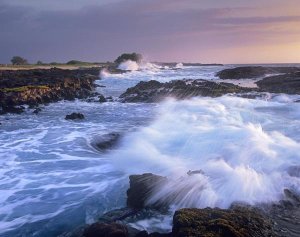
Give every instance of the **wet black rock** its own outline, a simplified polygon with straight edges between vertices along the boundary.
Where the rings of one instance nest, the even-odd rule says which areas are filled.
[[[233,93],[248,92],[253,90],[249,88],[240,87],[229,83],[219,83],[211,81],[203,80],[176,80],[169,82],[165,83],[161,83],[157,81],[153,80],[146,82],[140,82],[135,86],[131,88],[127,89],[127,91],[120,96],[121,102],[145,102],[149,103],[161,101],[167,97],[172,97],[178,99],[185,99],[197,96],[203,96],[216,97],[224,95],[224,94]]]
[[[150,197],[153,192],[157,191],[157,189],[167,181],[167,178],[149,173],[144,173],[146,174],[138,175],[132,175],[129,177],[130,183],[130,187],[127,191],[127,206],[133,208],[137,209],[141,209],[145,207],[160,208],[160,204],[153,204],[149,205],[147,202],[148,198]]]
[[[300,92],[300,72],[296,72],[294,73],[290,73],[282,75],[272,76],[264,78],[264,79],[257,82],[256,83],[260,89],[260,90],[273,93],[278,93],[295,94],[299,94]]]
[[[99,95],[98,98],[100,100],[97,100],[101,103],[107,102],[106,98],[102,95]]]
[[[200,170],[192,170],[194,171],[190,170],[187,172],[187,176],[188,174],[190,176],[199,174],[204,175],[205,174],[204,171]]]
[[[267,212],[266,211],[267,216],[271,219],[274,224],[274,230],[277,235],[281,237],[300,237],[300,195],[292,190],[284,189],[284,195],[283,199],[279,202],[272,205],[266,208]]]
[[[150,234],[146,231],[142,231],[140,232],[136,235],[134,236],[137,237],[171,237],[173,236],[172,233],[156,233],[158,232],[150,233]]]
[[[98,79],[100,68],[92,68],[72,70],[67,70],[55,68],[50,69],[15,70],[0,70],[0,106],[3,112],[13,112],[15,106],[26,104],[33,106],[54,102],[65,99],[66,100],[74,100],[76,97],[80,99],[89,97],[92,94],[95,87],[94,81]]]
[[[4,105],[3,107],[2,105],[2,109],[0,105],[0,115],[3,114],[9,113],[16,114],[20,114],[24,112],[25,111],[25,107],[23,106],[10,106]]]
[[[115,223],[111,223],[109,224],[105,223],[97,222],[86,228],[83,234],[84,237],[129,237],[128,231],[127,227],[121,224]]]
[[[238,67],[229,69],[225,69],[221,71],[216,74],[220,79],[246,79],[263,77],[268,74],[289,73],[300,71],[300,68],[296,67],[273,67],[253,66],[247,66],[243,67]]]
[[[257,211],[252,208],[241,207],[230,209],[209,208],[199,209],[194,208],[190,209],[182,209],[175,212],[173,219],[173,223],[172,236],[177,237],[190,237],[194,236],[203,237],[265,237],[272,237],[276,236],[272,229],[272,224],[270,220]]]
[[[41,108],[37,108],[32,112],[35,114],[37,114],[43,110]]]
[[[79,113],[71,113],[73,114],[66,115],[65,119],[68,120],[81,120],[85,118],[83,114]]]
[[[103,135],[96,139],[93,143],[94,147],[101,151],[106,151],[113,148],[117,146],[120,140],[121,136],[121,134],[117,133],[111,133]]]

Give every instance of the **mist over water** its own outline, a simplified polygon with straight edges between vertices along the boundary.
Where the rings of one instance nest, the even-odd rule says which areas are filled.
[[[125,205],[128,182],[128,175],[148,172],[169,177],[169,181],[149,198],[148,203],[164,200],[171,204],[172,208],[187,207],[228,207],[232,202],[239,201],[253,204],[280,200],[284,187],[299,191],[300,174],[297,168],[300,164],[299,154],[300,130],[300,104],[293,101],[300,100],[299,95],[259,94],[257,99],[246,99],[234,96],[226,96],[218,98],[195,98],[183,101],[168,100],[161,104],[143,104],[103,103],[79,101],[54,103],[44,107],[41,113],[34,115],[29,109],[25,114],[1,116],[0,137],[0,236],[55,236],[85,223],[90,223],[97,219],[102,213]],[[97,88],[98,92],[116,98],[128,88],[142,81],[157,80],[161,82],[184,79],[207,79],[216,80],[215,73],[227,66],[167,68],[151,64],[139,65],[139,70],[120,74],[101,73],[101,79],[96,83],[105,87]],[[112,132],[122,134],[122,138],[118,147],[107,152],[100,152],[93,145],[101,136]],[[163,228],[169,228],[170,216],[162,216],[157,219],[145,220],[134,224],[146,228],[156,224]],[[65,114],[80,111],[87,118],[80,122],[64,121]],[[198,175],[187,176],[189,170],[201,170]]]
[[[252,204],[281,200],[284,188],[288,188],[299,191],[300,178],[289,175],[289,168],[300,165],[299,144],[300,139],[299,135],[300,129],[299,119],[300,105],[296,103],[275,102],[276,98],[272,101],[256,100],[251,100],[235,97],[225,96],[217,99],[207,98],[197,98],[185,101],[169,101],[162,105],[155,121],[149,126],[127,136],[123,141],[123,145],[115,155],[114,160],[120,169],[124,169],[129,173],[136,173],[149,172],[169,177],[170,182],[153,195],[149,202],[166,199],[178,207],[204,207],[209,206],[226,208],[236,201]],[[189,177],[185,174],[190,170],[201,170],[203,173]],[[277,121],[284,121],[284,127],[281,123]]]

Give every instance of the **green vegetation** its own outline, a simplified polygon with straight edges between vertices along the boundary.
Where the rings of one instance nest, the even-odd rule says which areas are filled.
[[[27,65],[28,63],[29,62],[25,59],[19,56],[14,56],[11,60],[12,64],[15,65]]]
[[[33,89],[49,89],[49,87],[45,85],[42,85],[38,86],[24,86],[20,87],[6,88],[1,88],[0,91],[1,92],[7,93],[12,92],[22,92]]]
[[[72,60],[68,62],[67,61],[67,65],[90,65],[95,63],[85,62],[76,60]]]
[[[137,62],[141,62],[142,58],[143,58],[141,54],[135,53],[124,53],[115,60],[115,63],[119,64],[128,60],[134,61]]]

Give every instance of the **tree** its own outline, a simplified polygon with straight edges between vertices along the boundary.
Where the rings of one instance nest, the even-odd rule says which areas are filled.
[[[12,64],[15,65],[24,65],[28,64],[28,61],[25,59],[19,56],[14,56],[11,60]]]
[[[137,53],[124,53],[115,60],[115,63],[119,64],[125,61],[129,60],[134,61],[138,63],[141,62],[142,58],[142,55]]]
[[[39,60],[39,62],[38,60],[36,64],[39,65],[43,65],[43,62]]]

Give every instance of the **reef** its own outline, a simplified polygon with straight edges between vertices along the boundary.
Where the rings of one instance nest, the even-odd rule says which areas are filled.
[[[184,80],[176,80],[165,83],[163,83],[153,80],[146,82],[140,82],[135,86],[130,88],[124,93],[120,97],[121,102],[144,102],[148,103],[159,102],[163,100],[168,97],[179,99],[187,99],[192,97],[199,96],[218,97],[230,93],[236,93],[249,92],[253,90],[252,88],[248,88],[242,87],[229,83],[220,82],[220,83],[211,81],[203,80]]]
[[[88,68],[72,70],[54,68],[50,69],[42,69],[20,70],[4,70],[0,71],[0,113],[6,113],[10,112],[14,113],[18,113],[22,112],[24,108],[19,106],[27,104],[32,107],[42,104],[59,101],[60,100],[73,100],[76,98],[82,99],[93,95],[95,86],[94,81],[98,79],[100,68]]]
[[[293,73],[299,71],[300,71],[300,68],[296,67],[274,67],[254,66],[247,66],[243,67],[239,67],[227,69],[225,69],[221,71],[216,74],[220,79],[247,79],[263,77],[269,74],[280,74]]]
[[[286,237],[290,236],[294,237],[299,236],[300,230],[300,196],[291,190],[284,190],[283,196],[281,202],[270,204],[262,204],[254,206],[241,203],[233,203],[228,209],[212,208],[185,208],[177,210],[173,216],[173,226],[169,233],[148,233],[147,231],[135,229],[130,223],[154,216],[160,213],[165,213],[165,208],[150,205],[147,201],[151,195],[155,192],[157,187],[163,187],[163,184],[168,181],[168,178],[150,173],[129,176],[130,186],[127,192],[127,206],[121,209],[113,210],[102,215],[96,223],[87,226],[83,226],[71,233],[65,233],[59,237],[98,237],[107,236],[111,237],[115,236],[134,237],[229,237],[272,237],[281,236]],[[186,176],[195,175],[203,171],[189,171]]]

